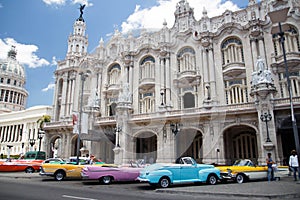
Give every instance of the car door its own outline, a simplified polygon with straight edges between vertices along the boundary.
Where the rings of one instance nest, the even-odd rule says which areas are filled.
[[[181,182],[187,182],[194,181],[198,179],[198,174],[197,165],[191,164],[181,164],[180,171]]]

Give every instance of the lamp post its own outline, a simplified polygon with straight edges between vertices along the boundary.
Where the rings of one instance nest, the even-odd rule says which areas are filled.
[[[161,106],[165,105],[164,104],[164,89],[161,89],[160,93],[161,97]]]
[[[120,135],[119,135],[122,130],[122,127],[121,127],[117,125],[115,129],[116,135],[116,144],[117,142],[116,146],[119,147],[120,147],[119,141],[120,141],[119,137],[120,139]]]
[[[300,151],[299,138],[297,125],[296,120],[294,113],[294,110],[292,97],[291,82],[289,76],[289,70],[288,70],[286,54],[284,42],[285,38],[284,37],[283,26],[282,28],[281,22],[282,22],[286,21],[288,12],[289,11],[289,7],[287,8],[273,11],[268,14],[272,23],[278,23],[279,29],[280,42],[281,44],[283,54],[285,70],[285,75],[286,75],[288,91],[289,95],[289,99],[291,114],[291,118],[293,130],[294,138],[295,142],[296,150],[298,154],[298,163],[300,163]],[[299,165],[298,172],[300,171],[300,167]]]
[[[85,72],[81,72],[79,73],[81,80],[81,87],[80,104],[79,121],[78,133],[77,144],[77,154],[76,152],[77,156],[77,166],[79,163],[80,145],[80,136],[82,128],[82,112],[83,102],[83,98],[84,84],[87,77],[89,76],[90,72],[89,70]]]
[[[267,137],[266,142],[271,142],[269,135],[268,124],[268,123],[272,118],[271,114],[269,113],[264,112],[266,113],[262,114],[261,114],[260,118],[264,123],[265,121],[266,125]]]
[[[31,150],[33,150],[33,146],[35,143],[35,139],[31,138],[33,139],[29,139],[29,143],[31,147]]]
[[[41,141],[45,133],[43,130],[39,130],[38,133],[39,144],[39,148],[38,152],[40,152],[41,148]]]
[[[171,123],[170,126],[171,130],[174,135],[177,135],[179,133],[180,129],[179,127],[182,125],[176,122],[175,124]]]

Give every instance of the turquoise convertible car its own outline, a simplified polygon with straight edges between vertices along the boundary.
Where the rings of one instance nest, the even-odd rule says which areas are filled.
[[[150,165],[141,170],[139,177],[136,179],[142,182],[148,182],[150,185],[157,186],[157,185],[163,188],[167,188],[172,184],[197,183],[206,183],[211,185],[215,185],[221,177],[220,176],[220,170],[216,168],[212,165],[204,164],[197,164],[193,158],[189,157],[184,157],[177,159],[175,164],[169,163],[171,164],[162,164],[158,163]]]

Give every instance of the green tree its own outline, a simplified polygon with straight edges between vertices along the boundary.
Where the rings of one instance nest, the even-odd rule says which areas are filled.
[[[44,126],[44,123],[52,121],[51,120],[51,116],[49,115],[43,115],[42,117],[37,120],[38,127],[42,130]]]

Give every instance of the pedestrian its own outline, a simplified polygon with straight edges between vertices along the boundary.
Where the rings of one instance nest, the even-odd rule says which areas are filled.
[[[300,174],[298,170],[298,167],[299,167],[298,158],[296,150],[292,150],[291,153],[291,155],[289,159],[289,165],[293,172],[294,180],[295,181],[297,181],[297,175],[296,177],[297,170],[298,172],[298,176],[300,181]]]
[[[90,155],[89,164],[94,164],[95,162],[94,158],[95,160],[95,156],[92,154]]]
[[[268,153],[267,156],[266,161],[268,169],[268,174],[267,172],[268,176],[268,180],[269,182],[274,179],[274,173],[272,165],[275,164],[275,163],[272,158],[271,155],[271,153]]]

